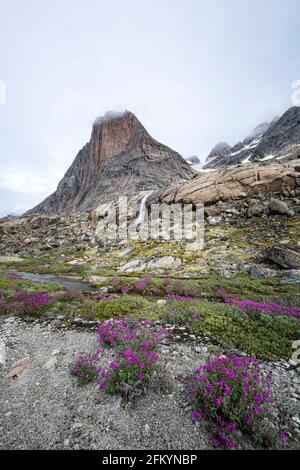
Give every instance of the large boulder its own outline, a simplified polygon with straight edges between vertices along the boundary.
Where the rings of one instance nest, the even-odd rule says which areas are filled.
[[[166,270],[175,270],[181,266],[182,260],[178,258],[171,256],[167,256],[148,260],[133,260],[127,263],[119,268],[118,272],[122,273],[143,272],[147,271]]]
[[[7,234],[16,234],[20,228],[20,227],[22,223],[21,221],[17,219],[18,220],[12,221],[8,221],[0,224],[0,233]]]
[[[268,207],[269,211],[274,214],[287,215],[292,215],[292,211],[291,211],[286,203],[280,200],[276,199],[272,199],[269,204]]]
[[[279,195],[283,193],[291,192],[300,185],[300,174],[295,168],[297,161],[292,161],[287,164],[277,163],[271,164],[267,167],[251,164],[243,166],[223,167],[208,173],[202,173],[194,179],[179,186],[172,187],[164,191],[160,195],[160,201],[167,203],[186,203],[203,204],[210,207],[220,201],[225,202],[239,200],[245,198],[253,198],[258,196]]]
[[[279,247],[274,247],[267,251],[267,259],[275,263],[281,267],[285,269],[300,269],[300,253],[296,251]]]
[[[157,269],[168,269],[175,270],[179,267],[180,267],[182,263],[181,259],[171,256],[166,256],[160,258],[149,261],[146,265],[148,269],[152,270],[152,269],[156,270]]]
[[[251,199],[248,203],[248,206],[247,215],[250,219],[251,218],[254,216],[260,215],[264,210],[264,206],[260,200],[255,199]]]

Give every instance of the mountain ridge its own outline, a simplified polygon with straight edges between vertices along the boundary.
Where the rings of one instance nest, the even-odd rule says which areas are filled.
[[[233,146],[225,149],[224,151],[212,153],[216,147],[212,151],[206,159],[203,169],[214,169],[223,166],[229,166],[243,163],[273,160],[284,158],[288,156],[296,158],[297,147],[300,146],[300,107],[295,106],[290,108],[280,117],[275,117],[272,121],[259,124],[244,140],[239,142]]]

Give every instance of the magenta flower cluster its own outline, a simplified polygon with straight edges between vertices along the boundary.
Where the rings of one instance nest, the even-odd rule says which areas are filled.
[[[193,407],[193,421],[198,423],[201,419],[210,424],[211,432],[211,441],[214,446],[228,448],[235,448],[237,444],[236,439],[236,434],[238,430],[249,433],[258,443],[261,433],[261,421],[269,414],[274,403],[271,390],[272,376],[263,373],[257,360],[247,357],[242,358],[233,354],[227,357],[223,356],[214,359],[195,370],[194,375],[189,378],[185,387],[188,398]]]
[[[115,349],[115,358],[109,364],[107,368],[100,371],[100,380],[99,387],[113,394],[118,393],[128,395],[133,395],[144,389],[151,379],[155,371],[159,372],[160,368],[159,363],[160,356],[156,350],[166,335],[164,328],[157,331],[151,330],[151,322],[148,320],[137,325],[133,325],[126,320],[121,321],[109,320],[100,325],[97,330],[98,343],[103,346],[109,346]]]
[[[154,281],[151,275],[147,275],[141,280],[134,284],[129,284],[123,285],[118,278],[114,278],[111,283],[115,291],[125,293],[123,294],[134,293],[140,293],[152,295],[176,295],[184,297],[188,297],[192,298],[195,294],[197,290],[190,286],[187,286],[180,280],[175,281],[170,278],[167,278],[163,280],[158,284]]]
[[[116,290],[121,292],[124,294],[132,293],[136,291],[140,293],[146,293],[146,291],[151,290],[149,286],[152,280],[152,276],[151,275],[147,275],[140,281],[133,285],[121,285],[119,279],[116,278],[112,280],[112,285]]]
[[[166,331],[162,328],[157,331],[153,330],[151,325],[151,321],[147,320],[138,324],[132,324],[126,319],[122,320],[108,320],[99,325],[96,331],[97,339],[101,349],[98,349],[94,355],[84,356],[80,356],[76,359],[73,371],[78,377],[82,384],[93,379],[95,375],[99,376],[99,387],[112,394],[121,394],[131,396],[141,393],[146,387],[155,373],[159,373],[161,369],[159,362],[160,358],[157,350],[166,335]],[[105,368],[100,366],[100,361],[104,348],[111,348],[114,352],[114,357]]]
[[[174,294],[168,294],[163,297],[168,300],[172,300],[180,302],[186,301],[189,302],[195,302],[199,301],[199,299],[194,297],[185,296]]]
[[[24,290],[20,291],[18,291],[13,298],[13,302],[14,301],[22,302],[24,306],[25,306],[29,307],[33,309],[37,309],[45,305],[49,302],[53,300],[53,299],[49,294],[44,292],[40,292],[36,294],[34,294]]]
[[[139,291],[143,291],[143,292],[147,290],[149,284],[152,280],[152,276],[150,275],[148,275],[144,277],[143,280],[135,284],[135,289]]]
[[[253,315],[261,313],[273,316],[278,316],[282,315],[284,316],[293,317],[300,320],[300,308],[292,307],[284,307],[278,304],[274,303],[268,303],[249,301],[242,301],[231,299],[226,299],[225,302],[230,305],[237,307],[247,315]]]
[[[97,349],[94,354],[85,355],[81,355],[77,357],[71,370],[72,373],[77,376],[79,381],[80,385],[84,385],[98,377],[99,371],[100,370],[99,365],[102,355],[103,351],[101,349]]]
[[[19,275],[15,274],[10,274],[6,276],[6,279],[10,281],[21,281],[22,279],[23,278]]]

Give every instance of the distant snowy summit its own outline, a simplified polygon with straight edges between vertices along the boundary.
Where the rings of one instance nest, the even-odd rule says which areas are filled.
[[[201,171],[213,169],[223,166],[227,166],[239,164],[244,164],[252,162],[268,162],[300,157],[300,107],[292,107],[285,112],[281,117],[276,117],[270,122],[265,122],[260,124],[241,142],[239,142],[232,147],[225,142],[221,142],[215,146],[207,157]]]

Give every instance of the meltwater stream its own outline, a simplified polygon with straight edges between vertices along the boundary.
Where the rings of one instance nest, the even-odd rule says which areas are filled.
[[[28,280],[34,282],[38,282],[42,283],[47,282],[54,282],[61,285],[65,289],[72,292],[95,292],[99,290],[99,289],[91,287],[88,283],[79,280],[73,279],[75,280],[65,278],[50,274],[37,274],[25,272],[18,272],[14,271],[10,274],[13,274],[19,276],[23,279]]]

